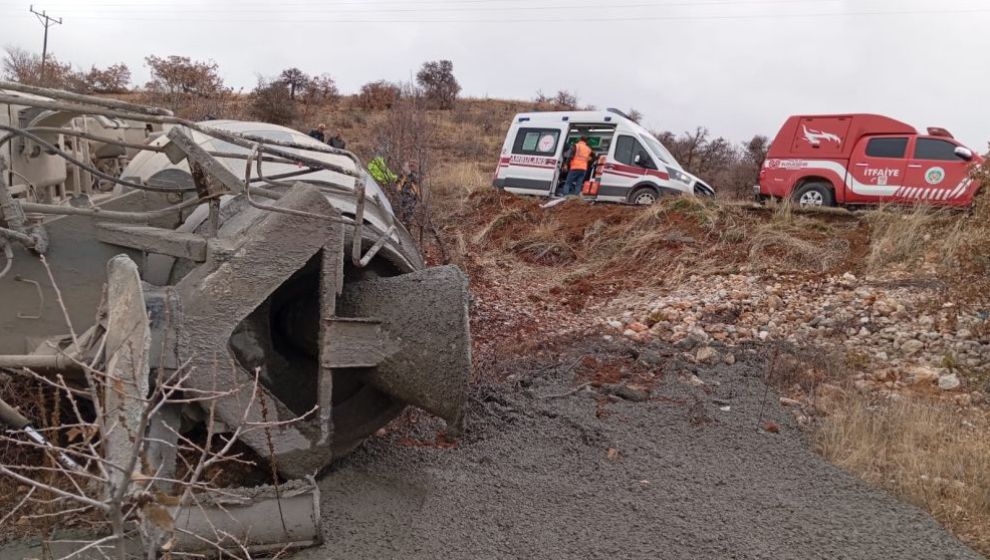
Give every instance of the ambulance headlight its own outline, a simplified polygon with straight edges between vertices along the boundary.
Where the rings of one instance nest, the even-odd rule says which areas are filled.
[[[683,172],[679,170],[667,167],[670,178],[679,182],[689,185],[694,181],[690,176]]]

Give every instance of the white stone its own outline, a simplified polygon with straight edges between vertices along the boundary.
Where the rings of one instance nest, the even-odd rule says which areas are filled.
[[[956,374],[947,374],[939,378],[938,383],[939,388],[944,391],[951,391],[957,389],[961,386],[961,382]]]
[[[719,356],[718,352],[714,349],[708,346],[703,346],[697,350],[695,358],[700,363],[711,363],[717,360]]]

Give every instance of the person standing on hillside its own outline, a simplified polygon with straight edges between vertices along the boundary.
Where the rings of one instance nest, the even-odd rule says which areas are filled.
[[[563,189],[563,196],[579,195],[591,161],[595,154],[588,144],[588,136],[581,136],[577,143],[572,147],[573,156],[570,160],[569,169]]]
[[[397,185],[397,189],[399,194],[400,208],[400,219],[408,225],[412,222],[421,195],[419,170],[418,163],[414,161],[407,161],[403,166],[401,175]]]
[[[339,132],[336,132],[333,136],[328,139],[327,142],[331,147],[338,149],[346,149],[346,142],[342,138]]]
[[[324,143],[326,142],[326,125],[321,123],[317,128],[309,132],[309,136]]]

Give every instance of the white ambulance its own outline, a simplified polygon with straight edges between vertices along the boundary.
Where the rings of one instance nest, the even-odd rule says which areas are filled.
[[[663,195],[682,195],[715,196],[714,188],[684,170],[662,143],[644,128],[616,109],[601,111],[543,112],[517,114],[505,140],[493,182],[494,187],[518,194],[552,197],[558,196],[567,174],[564,153],[583,135],[596,155],[583,184],[582,194],[585,199],[646,205],[656,203]]]

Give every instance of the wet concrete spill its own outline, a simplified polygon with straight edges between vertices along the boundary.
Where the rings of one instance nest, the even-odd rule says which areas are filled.
[[[980,559],[925,513],[861,482],[818,457],[771,392],[762,421],[765,357],[739,350],[736,365],[701,366],[682,361],[675,350],[658,342],[645,347],[596,339],[577,341],[551,359],[519,358],[500,366],[516,372],[509,384],[474,388],[467,412],[467,433],[458,446],[402,445],[401,441],[433,442],[440,424],[425,421],[372,440],[320,481],[325,545],[295,554],[299,560],[352,559],[688,559]],[[605,394],[575,363],[609,363],[622,356],[655,373],[650,399],[641,403]],[[708,384],[699,388],[683,381],[693,373]],[[756,430],[758,425],[777,425],[777,433]]]

